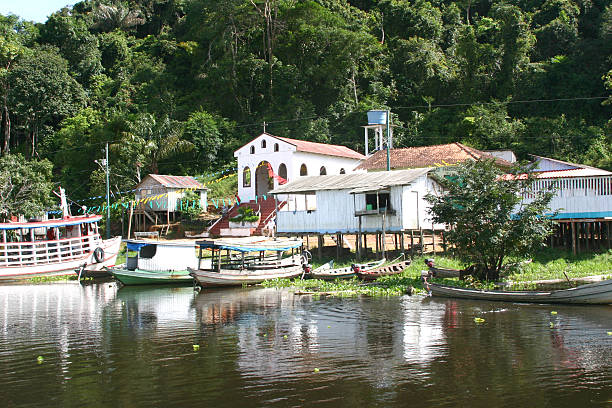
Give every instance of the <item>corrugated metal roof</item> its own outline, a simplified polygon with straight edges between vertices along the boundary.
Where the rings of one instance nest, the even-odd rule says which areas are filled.
[[[602,170],[595,167],[589,166],[587,165],[574,163],[560,160],[552,158],[541,156],[533,154],[528,155],[536,159],[535,161],[538,161],[538,159],[552,162],[561,164],[578,169],[591,169]]]
[[[340,175],[302,177],[279,187],[270,192],[270,194],[282,194],[305,193],[326,190],[360,189],[363,191],[372,191],[399,185],[405,185],[410,183],[419,177],[434,169],[430,167],[417,169],[389,171],[366,173],[356,173]]]
[[[202,190],[207,188],[193,177],[189,176],[175,176],[169,175],[149,174],[149,176],[159,183],[163,186],[169,188],[194,188]]]
[[[561,178],[576,177],[582,177],[605,176],[612,175],[612,172],[601,169],[590,167],[585,168],[581,168],[564,170],[560,170],[546,171],[537,173],[537,178],[540,179]]]
[[[365,156],[345,146],[320,143],[282,137],[271,136],[295,146],[297,151],[342,157],[362,160],[366,158]]]
[[[436,166],[443,166],[455,164],[468,160],[489,159],[495,160],[496,164],[503,167],[512,167],[511,163],[484,152],[459,143],[453,143],[449,144],[390,149],[390,164],[392,169],[411,168],[418,168]],[[387,161],[387,157],[386,150],[380,150],[359,165],[356,169],[375,170],[386,169]]]

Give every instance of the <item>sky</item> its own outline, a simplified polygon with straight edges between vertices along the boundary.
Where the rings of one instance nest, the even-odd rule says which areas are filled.
[[[25,20],[39,22],[45,22],[49,15],[67,5],[71,5],[77,2],[79,0],[0,0],[0,14],[6,15],[10,13],[15,14]]]

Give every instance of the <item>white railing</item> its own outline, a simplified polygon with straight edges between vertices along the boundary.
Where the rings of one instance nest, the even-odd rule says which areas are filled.
[[[558,211],[561,218],[589,218],[608,217],[612,212],[612,176],[605,176],[601,177],[581,177],[571,178],[541,179],[536,181],[531,190],[523,194],[523,199],[525,203],[532,201],[536,192],[546,191],[552,189],[554,195],[549,205],[551,211]]]
[[[48,241],[22,242],[16,242],[0,243],[0,267],[7,267],[32,266],[56,263],[80,259],[93,251],[96,247],[100,245],[100,234],[96,234],[86,236]]]
[[[523,198],[529,199],[534,197],[535,193],[543,191],[547,191],[551,190],[555,192],[555,197],[587,197],[608,196],[612,195],[612,176],[603,176],[599,177],[579,177],[548,179],[539,179],[535,181],[531,189],[523,194]]]

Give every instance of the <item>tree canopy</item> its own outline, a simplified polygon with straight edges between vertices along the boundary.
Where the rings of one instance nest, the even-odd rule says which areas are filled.
[[[51,174],[52,164],[48,160],[36,161],[28,161],[19,153],[0,156],[0,220],[5,221],[12,216],[24,215],[26,217],[38,216],[45,211],[52,202],[50,195],[53,185],[51,181]]]
[[[162,172],[200,174],[231,166],[232,151],[260,133],[265,120],[268,132],[276,135],[344,145],[364,151],[361,129],[369,109],[390,109],[393,113],[395,145],[401,147],[460,142],[483,149],[514,149],[521,159],[532,153],[612,169],[612,103],[612,5],[607,1],[550,0],[541,2],[508,1],[290,0],[85,0],[51,14],[45,23],[26,22],[15,16],[0,16],[0,99],[2,150],[52,160],[54,180],[62,183],[74,200],[89,196],[99,189],[97,176],[89,177],[104,143],[111,143],[111,184],[121,191],[131,189],[141,173]]]
[[[429,195],[424,198],[431,204],[430,213],[434,222],[447,224],[451,227],[450,231],[445,232],[448,243],[452,245],[454,254],[468,265],[475,265],[478,277],[487,280],[497,280],[508,257],[521,258],[527,257],[543,244],[552,231],[553,224],[548,205],[553,196],[553,191],[532,193],[531,187],[536,179],[522,167],[516,167],[506,175],[496,168],[492,160],[474,161],[469,160],[456,167],[456,172],[439,180],[446,190],[439,195]],[[533,197],[526,199],[528,194]]]

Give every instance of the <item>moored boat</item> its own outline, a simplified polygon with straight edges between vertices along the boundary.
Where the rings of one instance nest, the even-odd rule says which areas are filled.
[[[408,259],[403,261],[397,262],[392,262],[391,264],[379,267],[364,271],[355,268],[355,272],[360,279],[367,281],[372,281],[378,279],[379,277],[386,276],[397,275],[403,272],[406,268],[410,266],[412,260]]]
[[[351,278],[356,276],[355,270],[366,271],[379,267],[387,261],[384,258],[380,260],[362,264],[356,264],[349,266],[338,268],[333,268],[333,260],[331,267],[328,263],[319,268],[314,269],[310,272],[309,276],[314,279],[330,280]]]
[[[127,247],[128,255],[126,259],[126,264],[114,267],[106,268],[113,277],[125,285],[175,284],[193,284],[193,279],[189,274],[188,267],[196,267],[198,263],[195,242],[167,242],[159,241],[127,240]]]
[[[612,280],[605,280],[600,282],[583,285],[574,288],[551,291],[503,291],[481,290],[449,286],[425,282],[427,287],[432,296],[494,301],[524,302],[529,303],[552,303],[575,304],[612,304]]]
[[[302,239],[274,239],[246,238],[244,239],[227,239],[198,241],[199,251],[199,263],[197,268],[188,268],[190,273],[199,285],[203,287],[235,286],[255,284],[271,279],[282,278],[295,278],[303,274],[307,259],[302,248]],[[284,257],[283,253],[292,253]],[[207,261],[209,265],[204,266]]]
[[[425,262],[429,269],[429,276],[439,278],[461,278],[465,275],[465,271],[453,269],[435,267],[433,259],[426,259]]]
[[[0,281],[8,281],[50,276],[71,275],[78,269],[83,269],[87,271],[98,271],[109,265],[115,265],[121,242],[121,237],[116,237],[106,240],[101,239],[98,228],[98,223],[103,216],[97,215],[75,216],[64,215],[62,218],[40,221],[0,223]]]

